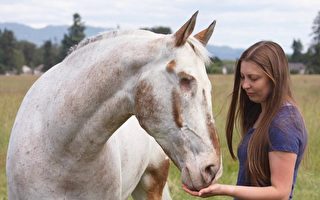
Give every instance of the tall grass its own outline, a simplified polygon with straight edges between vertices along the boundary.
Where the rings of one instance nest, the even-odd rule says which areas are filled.
[[[292,77],[293,88],[296,99],[304,116],[309,134],[308,152],[304,162],[300,169],[294,195],[294,199],[298,199],[315,200],[320,199],[320,193],[318,189],[320,182],[320,157],[318,153],[318,147],[320,147],[320,122],[320,76],[303,76],[297,75]],[[10,133],[16,113],[23,98],[28,89],[37,78],[32,76],[14,76],[8,77],[0,76],[0,199],[7,199],[5,169],[5,164],[7,148]],[[232,76],[212,75],[210,77],[213,86],[212,97],[214,114],[222,148],[224,173],[219,182],[233,185],[236,181],[238,167],[237,161],[233,161],[229,155],[224,134],[224,128],[229,100],[229,94],[231,93],[233,78]],[[181,188],[180,174],[176,167],[172,164],[170,169],[169,184],[171,194],[173,199],[182,200],[198,199],[185,193]],[[229,197],[215,197],[210,199],[232,199]]]
[[[9,76],[11,77],[4,76],[0,76],[0,199],[7,199],[6,184],[5,170],[5,166],[7,147],[9,139],[10,133],[15,117],[21,102],[25,94],[37,77],[31,76]]]

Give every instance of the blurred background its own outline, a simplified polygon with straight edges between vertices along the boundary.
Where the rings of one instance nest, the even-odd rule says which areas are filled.
[[[213,0],[194,1],[190,0],[111,0],[105,1],[101,0],[72,0],[68,1],[62,0],[51,1],[45,0],[0,0],[0,199],[7,199],[5,168],[6,154],[10,133],[16,114],[24,95],[38,77],[53,66],[61,61],[67,54],[70,48],[78,43],[84,38],[93,36],[101,32],[119,29],[145,29],[158,33],[169,34],[173,33],[188,20],[195,11],[199,10],[195,33],[207,27],[213,20],[217,20],[216,28],[207,48],[211,55],[212,63],[206,67],[213,87],[213,111],[220,137],[223,155],[224,173],[219,182],[230,184],[234,184],[236,180],[238,167],[237,161],[233,161],[229,155],[224,135],[224,128],[229,99],[232,87],[234,64],[244,50],[255,42],[262,40],[271,40],[280,44],[286,52],[292,77],[292,82],[294,93],[305,119],[309,133],[309,143],[308,152],[302,165],[299,174],[294,197],[298,199],[316,200],[320,198],[320,193],[317,187],[320,183],[320,159],[317,148],[320,144],[319,125],[320,111],[320,0],[270,0],[266,1],[244,0],[227,0],[223,1]],[[188,195],[181,189],[180,173],[172,163],[168,182],[173,199],[197,199]],[[213,199],[232,199],[227,197],[216,197]]]

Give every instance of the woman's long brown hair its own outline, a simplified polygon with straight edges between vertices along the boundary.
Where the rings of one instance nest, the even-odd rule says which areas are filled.
[[[234,84],[231,103],[229,109],[226,126],[226,134],[229,151],[233,159],[236,159],[233,149],[232,143],[234,127],[240,128],[242,138],[254,124],[261,112],[261,105],[253,102],[249,99],[245,91],[242,89],[240,77],[241,75],[240,70],[242,61],[248,61],[254,63],[260,67],[270,79],[272,90],[266,101],[266,111],[263,115],[261,121],[264,123],[260,123],[256,128],[248,144],[247,158],[247,175],[251,184],[255,186],[266,186],[271,184],[270,177],[270,173],[268,153],[269,138],[268,133],[271,122],[285,101],[295,104],[290,87],[290,79],[287,59],[283,50],[278,44],[270,41],[261,41],[248,48],[241,56],[236,66]]]

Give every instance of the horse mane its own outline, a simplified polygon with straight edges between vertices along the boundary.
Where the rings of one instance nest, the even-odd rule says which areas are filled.
[[[91,37],[85,38],[82,40],[77,44],[71,47],[68,52],[68,55],[85,46],[89,44],[94,42],[99,41],[105,38],[112,38],[117,36],[119,32],[118,30],[112,30],[114,31],[109,31],[100,33],[97,35]]]
[[[91,37],[86,38],[82,40],[77,44],[71,47],[69,51],[68,50],[68,55],[89,44],[92,43],[106,39],[114,38],[119,36],[131,34],[140,34],[138,35],[145,34],[153,34],[155,33],[149,31],[143,30],[113,30],[111,31],[103,32]],[[211,62],[210,58],[210,54],[207,49],[203,46],[201,42],[200,42],[195,38],[191,36],[187,39],[187,43],[191,46],[194,51],[201,59],[205,64],[209,64]]]
[[[82,40],[77,44],[71,47],[68,52],[68,55],[85,46],[91,43],[103,40],[103,39],[107,39],[114,38],[119,36],[132,34],[137,33],[138,33],[141,35],[143,33],[151,33],[153,32],[142,30],[111,30],[113,31],[108,31],[100,33],[97,35],[91,37],[85,38]]]

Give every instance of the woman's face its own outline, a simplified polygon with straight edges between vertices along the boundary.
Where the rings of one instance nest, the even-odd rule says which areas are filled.
[[[271,81],[269,77],[266,74],[259,66],[252,62],[242,61],[241,64],[240,68],[241,78],[241,87],[244,89],[250,100],[256,103],[264,103],[269,95],[271,91]]]

